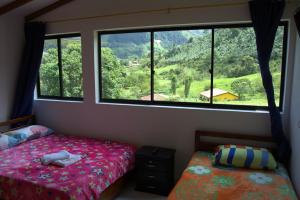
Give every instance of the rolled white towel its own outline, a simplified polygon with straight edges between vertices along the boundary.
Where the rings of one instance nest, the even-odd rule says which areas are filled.
[[[60,151],[56,153],[47,154],[41,157],[41,160],[42,164],[47,165],[53,162],[58,160],[62,160],[70,158],[70,153],[67,151],[64,150]]]
[[[57,160],[51,163],[62,167],[65,167],[69,165],[73,164],[78,161],[81,160],[82,156],[81,158],[81,155],[75,154],[70,154],[70,157],[66,159]]]

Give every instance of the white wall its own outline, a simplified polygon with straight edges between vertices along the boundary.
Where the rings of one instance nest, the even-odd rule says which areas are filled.
[[[300,55],[299,57],[300,51],[300,40],[298,36],[297,39],[297,44],[295,60],[294,74],[293,87],[292,99],[291,103],[290,124],[291,145],[293,150],[292,154],[291,165],[291,171],[292,177],[295,187],[297,190],[298,195],[300,195],[300,159],[299,155],[300,149],[299,143],[300,145],[300,89],[299,91],[300,83]]]
[[[18,71],[21,56],[22,52],[24,39],[23,28],[23,18],[18,15],[13,15],[9,14],[0,17],[0,121],[4,121],[8,119],[11,112],[15,90]]]
[[[87,16],[104,15],[127,11],[163,8],[174,6],[188,6],[201,4],[196,0],[168,0],[164,1],[152,0],[137,0],[123,1],[119,0],[103,1],[90,0],[90,1],[77,0],[42,17],[38,20],[51,21],[48,25],[48,34],[57,33],[80,32],[82,35],[84,103],[40,100],[35,100],[35,111],[39,123],[47,125],[62,133],[88,136],[102,138],[109,138],[133,143],[139,145],[155,145],[174,148],[177,150],[176,157],[176,171],[178,175],[190,158],[194,147],[194,131],[198,129],[215,131],[234,132],[244,134],[258,134],[262,135],[270,133],[268,113],[257,111],[241,111],[162,107],[148,106],[116,105],[101,103],[96,103],[97,95],[97,59],[95,31],[128,27],[139,27],[184,24],[192,24],[246,22],[250,21],[250,17],[247,4],[238,6],[196,9],[181,11],[176,11],[125,16],[98,18],[84,20],[66,21],[60,21],[67,19]],[[294,56],[295,27],[292,23],[290,27],[289,43],[287,63],[287,74],[283,117],[284,125],[288,127],[289,113],[289,107]],[[290,18],[295,6],[289,3],[284,15],[285,20]],[[211,1],[205,0],[200,2],[204,4]],[[214,2],[225,2],[219,0]]]

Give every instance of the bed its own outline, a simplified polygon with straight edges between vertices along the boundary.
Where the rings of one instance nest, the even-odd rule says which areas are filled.
[[[110,199],[114,197],[123,181],[123,177],[134,168],[135,147],[133,145],[106,140],[99,140],[87,138],[54,134],[28,141],[17,146],[0,151],[0,199],[32,199],[30,200],[41,199],[45,200],[52,199]],[[73,164],[63,168],[51,165],[46,166],[41,164],[40,159],[45,154],[59,151],[66,150],[73,153],[82,155],[83,159]],[[3,122],[1,125],[9,125]]]
[[[234,134],[218,133],[197,131],[195,135],[195,152],[192,157],[178,182],[169,195],[167,200],[218,200],[222,199],[239,200],[267,200],[272,199],[281,200],[298,199],[294,191],[287,172],[281,163],[275,171],[269,170],[258,170],[239,168],[235,168],[219,166],[212,166],[213,150],[218,144],[227,144],[229,139],[239,140],[235,142],[246,144],[250,141],[264,141],[262,145],[262,142],[253,146],[263,146],[268,145],[268,149],[273,147],[269,145],[272,140],[270,137],[244,135],[242,136]]]

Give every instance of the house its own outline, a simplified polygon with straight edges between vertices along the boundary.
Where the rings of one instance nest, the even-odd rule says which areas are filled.
[[[169,97],[167,95],[161,94],[154,94],[154,99],[157,101],[164,101],[168,100]],[[141,97],[141,100],[146,101],[152,100],[151,99],[151,95],[149,95]]]
[[[136,66],[140,65],[138,61],[136,60],[132,60],[134,61],[129,61],[129,66],[133,67]]]
[[[189,177],[202,177],[206,180],[214,173],[202,166],[194,166],[185,170],[195,151],[195,130],[220,132],[227,136],[236,133],[242,138],[251,133],[256,141],[250,144],[256,144],[275,133],[280,135],[279,143],[288,141],[292,150],[287,169],[296,193],[300,198],[300,59],[299,14],[300,0],[165,0],[159,1],[137,0],[0,0],[0,126],[11,119],[34,113],[36,125],[43,125],[66,137],[70,136],[101,140],[104,148],[87,147],[87,141],[73,151],[91,151],[83,153],[84,171],[71,165],[58,171],[73,169],[69,176],[62,176],[55,180],[50,172],[54,167],[41,165],[40,156],[69,148],[71,152],[73,143],[59,145],[55,148],[45,141],[58,141],[55,134],[41,138],[24,142],[0,134],[0,149],[17,145],[9,149],[10,155],[0,150],[0,179],[10,183],[0,182],[0,199],[19,199],[3,196],[5,192],[16,196],[24,191],[17,189],[22,172],[26,180],[24,186],[27,195],[31,194],[29,188],[39,182],[51,187],[64,182],[61,193],[74,186],[72,180],[67,180],[74,175],[85,180],[85,185],[74,189],[76,195],[84,195],[90,199],[99,199],[92,191],[88,197],[83,189],[102,191],[113,181],[121,180],[114,176],[125,174],[124,170],[131,170],[136,153],[144,145],[136,166],[144,167],[141,174],[144,188],[154,193],[160,185],[149,185],[154,178],[166,184],[162,189],[167,194],[184,172],[191,173]],[[256,55],[267,56],[264,52],[258,55],[257,41],[264,47],[275,38],[270,63],[273,79],[277,109],[271,99],[269,109]],[[285,180],[269,177],[270,172],[260,171],[242,179],[248,184],[256,184],[271,195],[285,195],[278,199],[287,199],[294,194]],[[237,94],[215,88],[212,97],[209,90],[201,92],[201,88],[211,88],[215,84],[219,86],[232,83],[238,79],[248,79],[251,84],[252,95],[245,94],[247,99],[242,101]],[[192,186],[181,190],[180,194],[192,191],[201,193],[205,190],[226,189],[239,181],[224,178],[223,174],[206,182],[215,184],[210,187],[192,188],[194,181],[187,181]],[[132,184],[127,184],[119,199],[166,199],[151,193],[140,193],[135,191],[135,178]],[[282,16],[255,16],[269,13],[260,9],[250,9],[249,2],[285,3],[283,10],[271,9],[270,15],[276,13]],[[258,37],[260,26],[253,26],[256,19],[274,21],[275,25],[265,26],[267,33],[276,33],[276,37]],[[44,187],[36,187],[33,199],[63,199],[51,196],[53,190],[47,193]],[[118,150],[116,154],[110,152],[110,146],[119,147],[116,143],[109,141],[122,141],[133,146]],[[258,196],[264,199],[276,199],[265,197],[255,190],[245,195],[245,199]],[[20,153],[24,146],[28,147],[23,157],[16,158],[14,148]],[[33,182],[28,174],[32,168],[38,179]],[[106,172],[116,166],[121,167],[106,176]],[[97,162],[104,154],[109,154],[110,158]],[[218,101],[199,101],[199,97],[208,100],[212,98]],[[49,173],[39,173],[41,168],[46,168]],[[47,129],[33,127],[33,132]],[[8,145],[3,145],[1,141],[13,141]],[[161,159],[153,159],[165,152]],[[249,159],[242,162],[250,166]],[[18,181],[6,179],[14,176]],[[275,113],[270,121],[270,111]],[[44,150],[41,155],[37,146]],[[164,158],[170,162],[160,163]],[[2,159],[12,155],[13,159]],[[237,86],[245,86],[246,81]],[[205,181],[197,181],[201,186]],[[203,194],[202,199],[210,199]],[[38,191],[44,194],[39,198]],[[101,186],[94,185],[101,182]],[[271,189],[277,190],[274,194]],[[123,149],[133,150],[128,152]]]
[[[227,91],[221,89],[215,88],[213,90],[213,99],[217,101],[227,101],[238,100],[239,97],[236,95]],[[201,92],[200,95],[200,99],[206,100],[210,100],[211,96],[211,90],[206,90],[208,91]]]

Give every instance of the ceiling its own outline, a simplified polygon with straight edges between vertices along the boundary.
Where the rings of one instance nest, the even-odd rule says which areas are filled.
[[[177,6],[182,4],[199,2],[203,3],[208,2],[239,2],[243,1],[247,2],[249,0],[183,0],[179,1],[167,0],[162,0],[164,1],[159,0],[154,1],[152,0],[131,1],[127,0],[113,0],[115,1],[109,0],[84,0],[84,4],[89,4],[93,3],[95,5],[92,10],[96,13],[99,13],[100,8],[105,8],[101,10],[103,12],[117,9],[115,5],[118,4],[118,5],[122,4],[122,6],[119,6],[118,9],[125,8],[125,10],[130,10],[132,6],[133,8],[134,6],[129,2],[133,2],[135,4],[148,5],[151,1],[153,5],[153,6],[159,2],[160,1],[160,5],[164,3],[165,4],[170,6],[174,4],[175,1]],[[24,17],[49,5],[59,0],[32,0],[32,1],[9,12],[1,16],[0,17],[0,18],[5,15],[16,15],[22,17]],[[0,7],[1,7],[7,4],[19,0],[0,0]],[[76,2],[81,1],[79,0],[74,0],[74,2],[71,6],[75,7],[76,9]],[[299,2],[300,4],[300,0],[286,0],[288,1],[295,2]],[[87,16],[91,14],[91,10],[86,10],[87,14]],[[81,8],[82,4],[81,2],[80,6]],[[65,12],[62,9],[61,12]]]
[[[1,0],[0,2],[0,6],[2,6],[13,1],[14,0]]]
[[[19,7],[5,14],[6,15],[16,15],[25,16],[34,12],[51,4],[57,1],[58,0],[34,0],[30,2],[25,4],[25,5]],[[5,5],[14,1],[16,0],[0,0],[0,7],[4,6]]]

